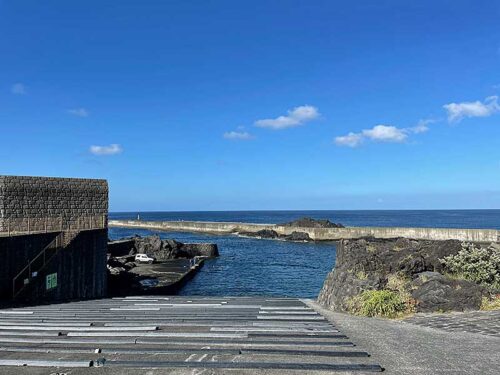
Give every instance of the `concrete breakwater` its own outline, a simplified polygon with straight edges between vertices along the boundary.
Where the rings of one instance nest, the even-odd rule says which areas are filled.
[[[109,227],[124,227],[168,231],[191,232],[218,234],[237,234],[241,232],[256,232],[267,229],[272,230],[281,235],[290,235],[294,232],[300,232],[307,233],[312,240],[321,241],[335,241],[343,239],[353,239],[366,237],[383,238],[392,238],[401,237],[425,240],[443,240],[454,239],[462,241],[479,242],[500,242],[500,230],[488,229],[429,228],[382,227],[356,227],[334,228],[317,228],[295,227],[271,224],[263,224],[228,222],[169,221],[148,221],[126,220],[109,220]]]

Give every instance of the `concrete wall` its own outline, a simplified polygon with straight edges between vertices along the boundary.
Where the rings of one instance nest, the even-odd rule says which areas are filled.
[[[106,255],[107,247],[108,183],[104,180],[10,176],[0,176],[0,299],[11,299],[13,295],[13,279],[19,274],[16,290],[22,290],[16,299],[28,302],[38,302],[60,300],[104,297],[107,291]],[[47,262],[43,262],[44,248],[57,238],[59,251],[50,252],[54,257],[46,256]],[[57,274],[57,286],[47,288],[47,276]],[[37,275],[30,278],[30,272],[22,270],[36,258],[31,268],[39,271]],[[25,280],[29,280],[24,289],[22,286]]]
[[[271,229],[282,235],[288,235],[295,231],[304,232],[308,233],[311,238],[315,240],[331,240],[350,239],[371,236],[378,238],[389,238],[402,237],[418,239],[440,240],[455,239],[464,241],[485,242],[496,242],[500,241],[500,231],[496,230],[482,229],[425,228],[378,227],[358,227],[336,228],[308,228],[290,227],[268,224],[257,224],[222,222],[198,222],[180,221],[158,222],[111,220],[108,225],[113,226],[133,227],[160,230],[212,233],[224,234],[242,232],[255,232],[264,229]]]
[[[108,186],[106,180],[90,179],[56,178],[16,176],[0,176],[0,232],[28,232],[64,229],[69,229],[73,230],[98,226],[102,228],[108,213]]]

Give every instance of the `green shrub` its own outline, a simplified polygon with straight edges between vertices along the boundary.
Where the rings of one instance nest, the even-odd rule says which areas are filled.
[[[392,273],[394,274],[389,274],[387,277],[386,289],[387,289],[398,292],[401,294],[405,294],[408,293],[409,285],[411,280],[409,278],[402,274],[398,273]]]
[[[486,297],[483,297],[481,306],[481,310],[489,311],[496,310],[500,310],[500,295],[497,295],[490,298]]]
[[[455,255],[448,256],[441,260],[447,273],[454,277],[462,278],[493,289],[500,290],[500,252],[499,248],[495,246],[491,246],[484,248],[474,246],[474,244],[467,243],[462,245],[462,249]]]
[[[357,276],[355,277],[361,280],[367,280],[368,276],[366,273],[367,272],[362,271],[358,271],[355,276]]]
[[[351,299],[348,304],[348,310],[352,313],[358,315],[372,317],[377,316],[381,317],[394,318],[402,315],[408,312],[408,306],[398,292],[387,290],[369,290],[363,292],[359,295]]]

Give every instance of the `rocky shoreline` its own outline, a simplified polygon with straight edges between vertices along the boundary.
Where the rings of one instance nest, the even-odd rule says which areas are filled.
[[[276,224],[279,226],[290,227],[313,228],[346,228],[343,224],[338,223],[334,223],[329,220],[323,219],[315,219],[308,217],[303,217],[303,218],[280,224]]]
[[[301,242],[306,242],[313,241],[308,234],[304,232],[294,231],[289,235],[279,235],[276,231],[269,229],[265,229],[255,232],[238,232],[236,233],[238,236],[245,237],[261,239],[268,239],[288,241]]]
[[[370,316],[379,307],[393,306],[395,311],[384,315],[395,317],[399,315],[417,312],[439,312],[479,310],[484,302],[497,298],[500,292],[496,279],[500,271],[496,258],[500,252],[499,244],[481,245],[466,243],[456,240],[438,241],[405,239],[401,238],[384,240],[368,238],[356,240],[342,240],[337,247],[336,265],[328,276],[318,297],[318,302],[325,307],[332,310]],[[484,282],[472,281],[473,274],[453,273],[453,261],[464,257],[467,268],[477,267],[477,274],[481,275],[481,267],[486,267],[492,276]],[[475,263],[474,254],[481,254],[483,258]]]
[[[107,270],[108,274],[108,296],[119,296],[137,294],[170,294],[175,292],[202,266],[205,259],[219,256],[217,244],[198,243],[194,244],[185,244],[172,239],[162,240],[158,235],[142,237],[137,236],[116,241],[109,241],[108,246]],[[134,261],[136,254],[145,254],[157,260],[152,264],[145,264]]]
[[[304,242],[315,241],[310,237],[308,233],[300,231],[293,231],[291,234],[285,235],[280,234],[274,230],[270,229],[264,229],[254,232],[246,231],[236,233],[239,235],[245,237],[250,237],[262,239],[273,239],[298,242]],[[297,228],[346,228],[341,224],[332,222],[328,220],[319,220],[308,217],[305,217],[289,222],[277,224],[277,226]]]

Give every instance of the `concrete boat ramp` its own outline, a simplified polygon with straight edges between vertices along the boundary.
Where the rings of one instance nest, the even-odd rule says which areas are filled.
[[[158,374],[162,373],[195,374],[310,373],[321,374],[332,373],[359,373],[378,372],[383,370],[362,348],[358,348],[329,321],[313,309],[307,301],[289,298],[236,297],[135,296],[0,310],[0,374],[95,374]]]

